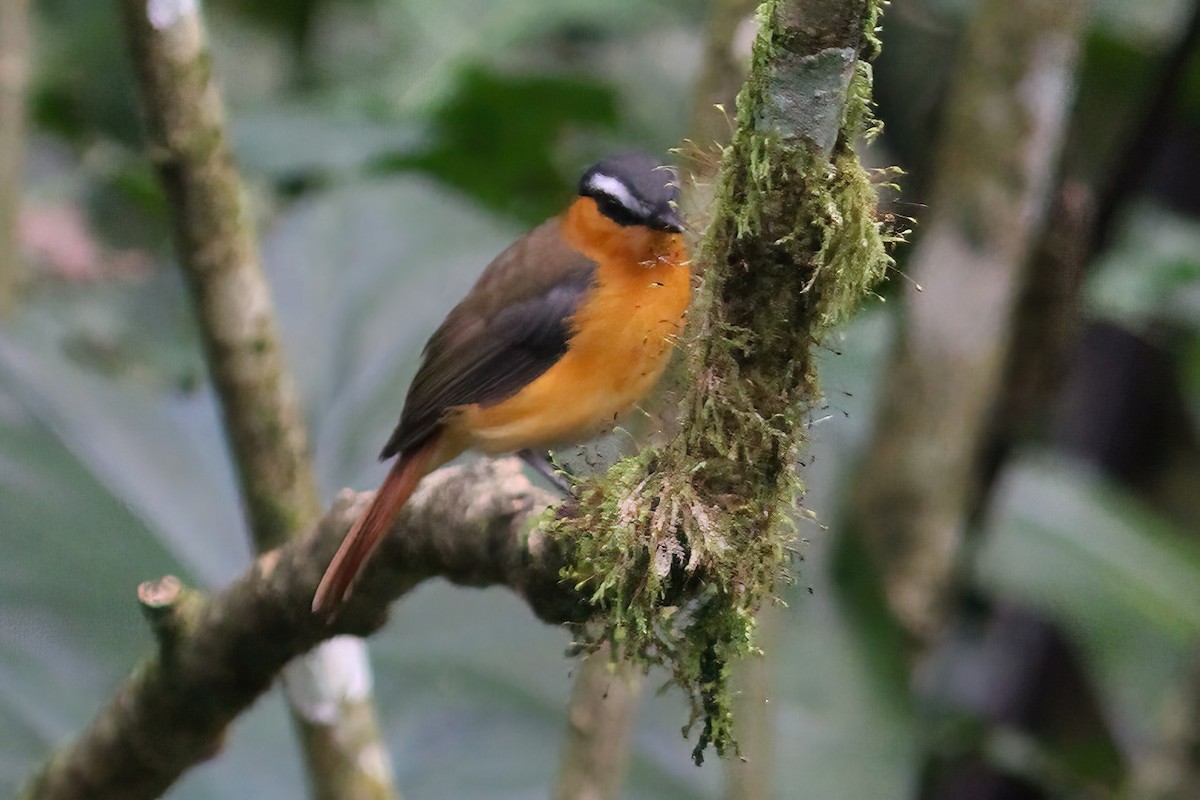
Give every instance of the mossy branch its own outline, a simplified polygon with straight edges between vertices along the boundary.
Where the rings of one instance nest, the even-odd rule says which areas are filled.
[[[326,640],[346,634],[367,635],[385,623],[388,606],[427,579],[438,575],[465,586],[509,585],[544,621],[569,622],[585,619],[592,609],[558,579],[566,554],[544,535],[530,528],[551,498],[528,482],[515,458],[443,469],[427,478],[369,566],[344,610],[331,622],[310,614],[311,598],[326,566],[355,517],[363,511],[370,495],[345,492],[311,532],[259,557],[247,572],[219,593],[204,595],[169,577],[141,585],[137,596],[158,640],[158,650],[144,661],[85,730],[45,764],[22,793],[23,800],[148,800],[162,794],[189,767],[219,753],[228,725],[266,691],[288,662]]]
[[[803,442],[805,413],[819,398],[812,352],[827,328],[852,311],[889,265],[887,234],[876,217],[876,193],[852,146],[871,131],[869,59],[879,47],[873,32],[881,4],[868,0],[805,2],[768,1],[759,9],[760,29],[749,78],[738,99],[737,130],[722,159],[714,211],[694,263],[705,284],[694,306],[686,343],[688,378],[680,404],[681,431],[670,443],[622,462],[584,487],[578,513],[551,521],[549,530],[577,547],[577,562],[564,574],[606,612],[590,633],[591,645],[610,639],[624,656],[645,664],[664,663],[693,700],[693,720],[703,726],[694,755],[698,763],[710,742],[720,754],[735,746],[731,731],[729,663],[753,651],[754,614],[771,597],[796,545],[792,521],[801,487],[793,465]]]

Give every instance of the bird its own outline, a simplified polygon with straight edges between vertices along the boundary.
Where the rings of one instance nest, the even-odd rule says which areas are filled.
[[[692,279],[684,222],[678,208],[678,173],[649,154],[635,152],[613,155],[589,167],[580,178],[577,194],[565,211],[524,234],[494,259],[428,340],[396,426],[378,458],[395,460],[365,512],[355,520],[323,576],[311,604],[314,614],[330,615],[342,605],[356,577],[423,477],[469,449],[492,455],[517,452],[527,456],[536,448],[584,441],[611,424],[646,395],[661,377],[683,326],[691,295]]]

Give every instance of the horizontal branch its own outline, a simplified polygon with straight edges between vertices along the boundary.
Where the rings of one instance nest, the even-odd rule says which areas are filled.
[[[219,751],[227,725],[268,689],[287,662],[327,639],[343,634],[368,635],[385,623],[388,605],[427,579],[440,576],[460,585],[482,587],[503,584],[525,599],[540,619],[554,623],[584,620],[591,612],[585,600],[559,578],[566,555],[533,524],[553,498],[526,480],[516,459],[501,459],[445,468],[428,477],[364,572],[353,594],[336,618],[324,620],[310,613],[311,599],[326,565],[355,517],[365,508],[370,493],[342,492],[315,530],[259,557],[249,570],[222,591],[208,596],[188,589],[171,577],[142,585],[138,595],[159,644],[158,651],[147,659],[79,737],[51,758],[25,789],[25,799],[74,798],[134,800],[157,797],[189,767]]]

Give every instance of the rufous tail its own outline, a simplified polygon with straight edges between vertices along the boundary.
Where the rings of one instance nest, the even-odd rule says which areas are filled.
[[[314,595],[312,609],[315,614],[327,615],[335,611],[347,595],[352,583],[427,471],[426,467],[439,439],[435,437],[413,452],[399,456],[376,493],[369,507],[353,524],[327,569]]]

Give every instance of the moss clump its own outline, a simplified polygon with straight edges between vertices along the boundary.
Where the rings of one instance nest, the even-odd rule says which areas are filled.
[[[589,647],[607,639],[623,657],[643,664],[663,664],[691,699],[693,712],[684,735],[699,721],[703,725],[694,754],[698,764],[709,743],[721,754],[737,747],[732,734],[730,664],[754,651],[755,612],[771,596],[795,549],[794,511],[802,489],[793,464],[803,441],[807,411],[820,398],[811,350],[828,327],[853,311],[890,264],[886,234],[876,216],[876,192],[851,144],[877,127],[871,115],[869,65],[855,67],[832,157],[812,140],[754,127],[769,82],[770,66],[788,39],[779,26],[778,0],[770,0],[760,12],[763,23],[750,78],[738,101],[737,134],[723,155],[713,218],[695,259],[705,284],[693,307],[686,347],[689,378],[680,401],[681,432],[667,445],[625,460],[581,487],[579,507],[547,523],[550,531],[570,541],[576,556],[564,574],[602,610],[583,638]],[[873,30],[879,3],[869,2],[865,28],[852,32],[854,52],[874,52]]]

